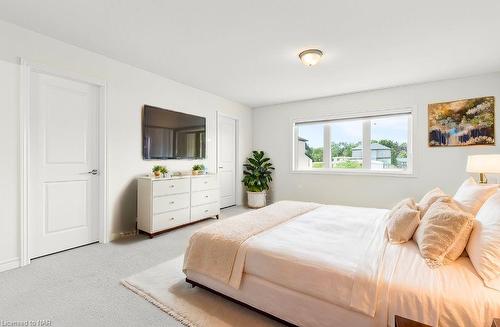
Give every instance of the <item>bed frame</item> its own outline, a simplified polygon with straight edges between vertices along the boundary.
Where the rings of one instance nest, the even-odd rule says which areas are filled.
[[[237,300],[231,297],[219,292],[212,289],[204,285],[194,281],[187,278],[186,277],[185,281],[190,284],[194,287],[198,287],[205,290],[222,297],[232,302],[240,305],[255,312],[259,313],[286,326],[293,327],[300,327],[296,325],[286,321],[268,313],[243,302]]]
[[[238,304],[248,309],[263,315],[282,324],[286,326],[293,327],[301,327],[296,325],[277,317],[262,310],[256,308],[246,303],[242,302],[224,294],[214,290],[211,288],[190,279],[186,277],[185,281],[193,287],[197,287],[201,288],[230,301],[234,303]],[[395,316],[395,327],[432,327],[397,315]],[[497,320],[497,325],[495,325],[495,321],[494,319],[492,327],[500,327],[500,320]]]

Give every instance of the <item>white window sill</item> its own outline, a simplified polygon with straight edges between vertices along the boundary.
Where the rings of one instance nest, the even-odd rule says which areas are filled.
[[[332,169],[316,168],[311,169],[299,170],[292,170],[291,173],[302,174],[319,174],[342,175],[347,175],[370,176],[395,177],[412,178],[416,178],[415,173],[409,170],[397,170],[391,169],[381,170],[359,169]]]

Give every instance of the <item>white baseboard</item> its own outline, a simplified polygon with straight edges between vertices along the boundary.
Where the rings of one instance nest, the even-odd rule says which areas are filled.
[[[0,272],[20,267],[20,259],[17,257],[9,259],[8,260],[0,261]]]

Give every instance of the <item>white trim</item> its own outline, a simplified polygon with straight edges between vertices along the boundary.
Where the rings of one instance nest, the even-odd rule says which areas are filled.
[[[9,259],[0,262],[0,272],[6,271],[12,269],[20,267],[20,259],[17,257]]]
[[[31,72],[34,71],[94,85],[99,88],[99,107],[98,140],[99,147],[98,151],[99,161],[99,212],[99,242],[106,243],[110,241],[110,236],[109,219],[110,215],[108,203],[107,144],[107,127],[108,123],[107,110],[107,89],[106,82],[98,80],[70,72],[66,72],[58,69],[54,69],[42,64],[31,64],[26,62],[23,58],[19,58],[20,70],[20,120],[19,124],[20,128],[19,141],[20,181],[20,215],[21,219],[20,230],[20,250],[19,265],[24,266],[30,263],[29,252],[28,214],[29,156],[29,123],[30,101],[30,80]]]
[[[371,170],[371,135],[371,120],[368,119],[362,120],[362,168],[366,170]]]
[[[339,113],[324,115],[320,115],[308,116],[292,118],[291,121],[294,123],[312,122],[321,121],[344,120],[347,119],[358,119],[375,117],[397,115],[407,113],[415,113],[417,105],[411,105],[385,109],[381,109],[366,111],[351,111],[343,113]]]
[[[28,251],[28,189],[29,153],[28,149],[29,143],[29,130],[28,126],[29,122],[30,92],[30,68],[23,58],[19,58],[20,72],[20,107],[19,130],[19,165],[20,169],[19,174],[20,183],[19,184],[19,195],[20,201],[19,205],[20,219],[20,237],[19,244],[20,254],[19,252],[20,265],[24,266],[30,263]]]
[[[44,64],[31,62],[27,62],[22,58],[20,58],[20,61],[23,61],[25,65],[30,66],[31,70],[37,72],[72,80],[78,82],[82,82],[93,85],[101,87],[106,86],[106,82],[95,78],[64,70],[56,68],[54,68]]]
[[[328,168],[332,167],[331,148],[330,144],[331,134],[331,128],[329,124],[325,124],[324,126],[323,124],[323,161],[324,167],[328,167]]]
[[[99,211],[100,219],[99,242],[105,244],[110,241],[110,226],[109,226],[111,214],[109,211],[108,170],[107,132],[108,117],[107,112],[107,85],[105,82],[99,85],[99,91],[98,136],[99,144],[98,142],[99,168],[100,172],[99,177]]]
[[[348,175],[357,175],[368,176],[391,177],[416,178],[416,174],[405,170],[405,171],[401,170],[389,169],[384,170],[366,169],[333,169],[316,168],[318,169],[304,170],[294,170],[289,173],[296,174],[319,174]]]
[[[403,106],[395,108],[357,112],[351,112],[318,116],[313,116],[291,119],[291,133],[292,155],[290,160],[291,164],[290,169],[290,173],[308,174],[323,174],[346,175],[360,175],[373,176],[396,177],[416,177],[415,162],[415,132],[416,130],[415,125],[417,121],[417,105]],[[402,170],[388,169],[384,170],[366,169],[352,169],[348,170],[344,169],[322,168],[305,170],[295,169],[295,147],[296,123],[328,121],[352,119],[360,119],[377,118],[383,116],[401,115],[402,114],[410,114],[409,123],[408,140],[407,147],[408,165],[406,170]],[[366,142],[366,130],[363,134],[364,140],[362,141]]]
[[[239,182],[242,178],[242,172],[237,168],[240,160],[239,149],[240,148],[239,143],[240,137],[239,133],[240,127],[239,128],[240,121],[237,117],[218,111],[216,113],[216,172],[218,175],[219,169],[219,120],[221,116],[235,120],[235,173],[235,205],[242,205],[244,193],[243,189],[238,187]],[[241,190],[241,192],[238,191]]]

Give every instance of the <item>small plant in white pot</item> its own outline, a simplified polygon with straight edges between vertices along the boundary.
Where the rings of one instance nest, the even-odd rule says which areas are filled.
[[[245,169],[243,173],[244,177],[242,181],[247,188],[248,206],[252,208],[260,208],[266,206],[266,200],[267,190],[269,190],[269,184],[272,180],[271,172],[275,169],[270,161],[270,158],[266,157],[263,151],[254,151],[251,157],[247,158],[247,162],[244,165]]]

